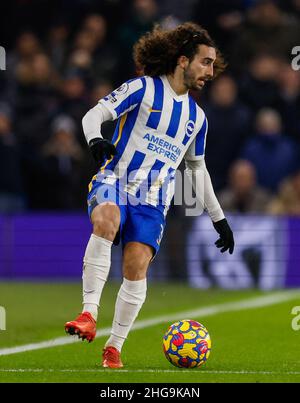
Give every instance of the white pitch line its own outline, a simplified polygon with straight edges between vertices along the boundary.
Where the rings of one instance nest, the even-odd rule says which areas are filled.
[[[247,375],[251,374],[268,375],[300,375],[300,371],[258,371],[244,370],[240,371],[216,370],[206,370],[197,368],[191,369],[180,369],[176,370],[153,369],[138,369],[134,370],[126,369],[116,369],[112,370],[108,369],[52,369],[27,368],[23,369],[22,368],[2,369],[0,367],[0,373],[57,373],[55,372],[64,373],[117,373],[115,372],[122,373],[184,373],[205,375],[206,374],[232,374]]]
[[[262,296],[249,299],[242,300],[209,306],[187,311],[178,312],[174,314],[165,315],[143,320],[137,321],[132,329],[135,330],[142,329],[163,323],[171,323],[176,320],[212,316],[221,313],[236,311],[259,308],[276,304],[298,298],[300,299],[300,294],[299,290],[292,290],[290,291],[277,292]],[[30,351],[46,348],[54,347],[76,343],[81,341],[75,336],[65,336],[45,341],[13,347],[4,348],[0,349],[0,356],[3,356]],[[110,335],[111,328],[104,328],[96,332],[96,337],[106,336]]]

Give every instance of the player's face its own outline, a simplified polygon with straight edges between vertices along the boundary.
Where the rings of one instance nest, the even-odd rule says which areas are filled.
[[[215,48],[204,45],[200,45],[198,48],[198,51],[191,62],[189,62],[187,66],[184,70],[184,83],[187,89],[201,90],[204,86],[206,81],[213,79],[213,65],[216,59],[216,52]]]

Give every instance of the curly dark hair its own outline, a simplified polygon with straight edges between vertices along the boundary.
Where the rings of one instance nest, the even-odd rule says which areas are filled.
[[[197,52],[198,45],[202,44],[215,48],[217,57],[214,66],[214,77],[221,73],[226,67],[223,57],[206,30],[199,25],[191,22],[186,22],[171,30],[164,30],[157,24],[152,31],[145,34],[135,43],[133,50],[133,56],[137,71],[141,74],[152,76],[156,76],[173,73],[177,64],[178,58],[183,55],[188,57],[191,62]]]

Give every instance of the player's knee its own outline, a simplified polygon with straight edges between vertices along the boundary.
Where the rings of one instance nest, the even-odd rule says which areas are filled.
[[[115,205],[108,204],[104,204],[96,207],[93,213],[92,217],[93,229],[93,233],[96,235],[112,241],[113,241],[115,237],[119,227],[120,221],[120,215],[118,207]]]
[[[137,281],[146,278],[147,271],[148,267],[148,264],[144,264],[144,262],[134,261],[128,261],[123,263],[123,274],[126,279],[133,281]]]
[[[118,227],[115,222],[110,221],[110,219],[106,217],[97,217],[93,223],[93,233],[98,236],[113,241],[115,237],[118,230]]]

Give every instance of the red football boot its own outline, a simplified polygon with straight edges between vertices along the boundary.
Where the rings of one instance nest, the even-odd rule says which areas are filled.
[[[105,368],[122,368],[123,364],[121,360],[120,353],[115,347],[109,346],[104,348],[102,356],[102,366]]]
[[[66,322],[65,327],[65,332],[71,335],[76,335],[83,340],[87,339],[90,343],[93,341],[96,335],[96,322],[92,316],[89,312],[82,312],[74,321]]]

